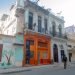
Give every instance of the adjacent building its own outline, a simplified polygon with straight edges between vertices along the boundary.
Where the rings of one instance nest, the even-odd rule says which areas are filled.
[[[70,25],[72,26],[69,26],[65,28],[66,32],[67,33],[71,34],[75,33],[75,26],[74,25]]]
[[[71,62],[75,61],[75,26],[73,25],[65,28],[66,30],[67,35],[68,39],[67,42],[68,50],[69,60],[70,62],[73,61]]]

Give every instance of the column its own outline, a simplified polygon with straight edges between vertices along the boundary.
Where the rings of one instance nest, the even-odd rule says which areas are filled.
[[[51,37],[51,45],[50,43],[51,47],[51,59],[54,60],[53,51],[53,41]]]
[[[61,50],[58,44],[58,62],[61,63],[62,62],[61,55],[61,51],[59,50]]]
[[[50,64],[51,62],[51,39],[49,39],[48,46],[48,60]]]
[[[36,36],[35,39],[36,37],[35,44],[35,65],[39,64],[38,63],[38,40]]]

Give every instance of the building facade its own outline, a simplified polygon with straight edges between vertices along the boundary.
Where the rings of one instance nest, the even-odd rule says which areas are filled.
[[[75,39],[73,39],[69,38],[67,42],[68,50],[69,62],[75,62]]]
[[[17,40],[14,44],[16,50],[15,51],[18,55],[16,55],[16,62],[18,65],[25,66],[27,64],[35,65],[42,64],[50,64],[53,62],[51,61],[58,62],[56,63],[62,62],[63,55],[66,55],[68,58],[67,50],[66,41],[66,37],[64,27],[64,21],[63,17],[58,16],[52,13],[52,11],[50,11],[47,9],[45,9],[41,7],[37,4],[36,3],[29,0],[17,0],[16,5],[13,5],[10,10],[11,12],[11,13],[7,19],[8,20],[6,24],[4,28],[4,34],[13,35],[17,36],[16,37],[16,41]],[[21,51],[20,61],[19,59],[18,61],[18,57],[20,52]],[[18,52],[19,49],[19,54]]]
[[[67,43],[68,51],[69,61],[72,62],[70,61],[74,62],[75,60],[75,26],[73,25],[71,26],[69,26],[65,28],[68,38]]]

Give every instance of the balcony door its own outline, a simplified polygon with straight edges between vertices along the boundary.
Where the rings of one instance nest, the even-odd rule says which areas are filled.
[[[38,16],[38,32],[41,32],[42,26],[42,20],[41,16]]]
[[[28,29],[31,29],[32,31],[33,27],[33,13],[31,12],[29,12],[29,16],[28,25]]]
[[[30,40],[26,40],[26,64],[30,64]]]

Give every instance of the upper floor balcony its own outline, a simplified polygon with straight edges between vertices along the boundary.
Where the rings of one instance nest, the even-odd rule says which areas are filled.
[[[15,16],[18,17],[21,12],[22,15],[25,11],[24,7],[23,7],[19,5],[17,6],[15,6]]]
[[[41,31],[39,32],[37,27],[37,29],[34,27],[31,28],[33,29],[30,29],[26,27],[25,26],[24,32],[27,31],[39,33],[39,34],[48,36],[52,37],[56,37],[64,39],[68,39],[67,34],[65,33],[63,34],[59,32],[55,32],[55,34],[53,31],[45,30],[45,28],[41,28]]]
[[[68,39],[67,34],[65,32],[64,34],[59,32],[54,32],[50,31],[50,35],[51,33],[52,37],[56,37],[66,39]]]

